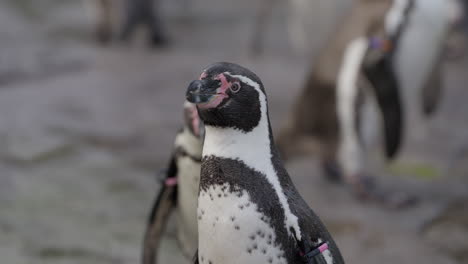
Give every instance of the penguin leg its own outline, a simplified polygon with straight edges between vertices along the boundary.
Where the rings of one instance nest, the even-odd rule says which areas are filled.
[[[141,22],[148,27],[149,33],[149,44],[152,46],[164,46],[167,42],[167,40],[161,26],[162,23],[158,13],[159,9],[159,4],[158,0],[142,0],[142,7],[141,11],[142,15]]]
[[[259,5],[255,19],[252,38],[251,49],[252,55],[256,56],[261,54],[263,51],[263,47],[262,43],[265,37],[265,34],[267,30],[267,20],[271,17],[274,5],[276,1],[274,0],[259,0]]]
[[[112,0],[95,0],[92,4],[96,6],[97,19],[97,23],[95,31],[95,36],[97,41],[102,44],[108,44],[112,39]]]
[[[124,42],[128,42],[131,38],[133,33],[137,26],[141,24],[141,18],[142,14],[141,7],[141,0],[126,0],[123,13],[124,15],[123,23],[119,35],[120,40]]]
[[[341,182],[343,179],[341,171],[339,165],[336,161],[336,160],[327,159],[323,159],[321,164],[325,177],[332,182]]]

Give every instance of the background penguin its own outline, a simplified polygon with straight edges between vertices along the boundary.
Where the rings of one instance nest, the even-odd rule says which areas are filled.
[[[391,38],[385,32],[385,17],[394,5],[393,0],[358,0],[341,26],[341,27],[322,51],[306,82],[305,86],[297,101],[291,117],[279,136],[278,143],[282,154],[286,159],[297,155],[311,153],[319,154],[323,163],[326,174],[335,178],[342,173],[345,179],[359,197],[376,199],[380,201],[395,203],[390,197],[385,197],[378,191],[364,172],[364,159],[359,132],[359,123],[365,123],[360,113],[363,100],[374,101],[367,94],[374,94],[384,121],[385,132],[386,154],[393,157],[399,147],[402,128],[402,114],[398,83],[391,62],[392,53]],[[397,202],[406,203],[405,199]],[[364,64],[367,70],[362,70]]]
[[[344,263],[341,255],[332,238],[324,226],[298,193],[282,163],[273,140],[268,113],[267,98],[261,80],[249,70],[233,63],[216,63],[204,70],[199,80],[193,81],[187,90],[187,100],[197,104],[199,114],[205,125],[206,134],[204,143],[198,203],[198,226],[199,234],[198,253],[195,263],[245,263]]]
[[[188,102],[184,103],[185,124],[182,130],[177,134],[175,142],[175,150],[172,156],[164,178],[162,182],[162,188],[157,196],[151,212],[144,237],[142,263],[145,264],[157,263],[157,252],[162,233],[172,209],[177,207],[177,237],[182,251],[186,257],[191,258],[195,252],[198,244],[197,229],[197,220],[196,215],[200,173],[201,159],[204,130],[203,124],[200,119],[195,105]]]
[[[356,2],[341,28],[322,52],[295,107],[291,120],[285,127],[278,141],[283,155],[287,158],[300,154],[311,152],[320,154],[326,174],[336,179],[341,173],[359,197],[374,199],[392,207],[397,207],[406,205],[413,201],[412,197],[398,192],[384,194],[365,173],[364,145],[369,144],[369,128],[375,127],[370,118],[364,115],[369,105],[372,112],[380,112],[383,118],[383,127],[385,154],[388,159],[394,158],[399,151],[403,137],[405,120],[408,116],[408,106],[421,105],[425,113],[432,113],[440,97],[441,53],[444,43],[444,35],[448,33],[448,18],[443,8],[436,16],[436,8],[447,7],[449,2],[436,0],[432,1],[406,0],[361,0]],[[410,103],[407,98],[422,98],[421,104]],[[421,91],[421,96],[409,95],[411,91]],[[424,46],[420,47],[415,45],[416,38]],[[434,23],[427,23],[428,16]],[[425,58],[415,57],[424,54]],[[428,13],[427,9],[435,11]]]
[[[110,42],[117,36],[120,40],[128,42],[131,38],[136,29],[140,26],[145,26],[149,34],[148,40],[151,45],[156,46],[160,46],[167,42],[161,27],[161,22],[156,9],[156,4],[154,0],[84,0],[85,6],[95,26],[95,31],[96,39],[101,43],[105,44]]]
[[[400,83],[401,89],[404,92],[402,98],[405,100],[404,105],[409,110],[414,106],[418,107],[414,111],[405,111],[412,115],[409,118],[410,121],[418,117],[414,115],[421,113],[427,116],[434,113],[440,100],[442,92],[442,71],[443,57],[447,42],[447,39],[453,25],[456,16],[455,12],[459,7],[456,1],[450,0],[396,0],[397,4],[387,17],[386,25],[387,31],[391,34],[397,31],[396,27],[401,27],[401,16],[398,14],[402,8],[409,7],[408,18],[402,27],[401,31],[398,51],[395,52],[394,65],[394,70]],[[420,98],[420,102],[414,102],[407,100],[410,98]]]

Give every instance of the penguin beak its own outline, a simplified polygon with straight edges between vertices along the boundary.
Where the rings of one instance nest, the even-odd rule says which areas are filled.
[[[217,89],[219,85],[215,85],[219,83],[218,81],[209,80],[203,79],[205,80],[196,80],[191,82],[188,88],[186,95],[186,99],[190,102],[196,104],[204,104],[209,102],[213,100],[217,95]]]
[[[186,96],[187,101],[196,104],[199,109],[211,109],[219,107],[225,99],[229,97],[226,92],[229,87],[229,83],[226,83],[225,78],[220,77],[220,79],[210,79],[206,78],[201,80],[196,80],[191,83],[190,84],[187,91]]]

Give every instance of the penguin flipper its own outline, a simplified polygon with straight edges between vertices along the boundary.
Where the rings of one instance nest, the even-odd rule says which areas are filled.
[[[386,157],[392,159],[397,153],[401,145],[403,130],[403,113],[398,81],[394,71],[391,60],[392,58],[384,54],[382,57],[373,63],[363,65],[363,70],[369,82],[374,89],[377,102],[383,116],[384,126],[385,148]]]
[[[177,167],[175,161],[175,156],[171,160],[169,169],[161,190],[156,198],[151,211],[144,236],[142,259],[142,264],[153,264],[157,263],[157,253],[162,234],[163,231],[166,225],[171,211],[176,206],[177,198],[177,185],[173,184],[168,184],[170,180],[174,180],[177,173]]]

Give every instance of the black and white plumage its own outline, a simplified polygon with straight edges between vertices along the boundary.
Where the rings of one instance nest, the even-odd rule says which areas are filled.
[[[449,0],[442,1],[438,0],[393,0],[397,3],[387,17],[386,25],[387,31],[391,34],[396,31],[398,27],[403,27],[400,34],[399,43],[399,47],[394,56],[394,70],[400,83],[402,93],[403,103],[406,108],[410,110],[414,106],[418,107],[413,111],[405,111],[412,114],[432,114],[436,109],[442,94],[443,55],[446,48],[446,42],[452,26],[454,18],[454,13],[457,8],[457,1]],[[401,17],[402,10],[410,8],[406,13],[407,19]],[[409,100],[413,98],[421,99],[416,102]],[[415,119],[411,115],[410,122]],[[405,21],[402,26],[401,21]]]
[[[385,33],[385,17],[395,4],[394,0],[359,0],[354,2],[353,7],[343,19],[339,27],[322,50],[308,75],[303,89],[297,99],[292,112],[278,139],[278,143],[282,156],[288,159],[301,154],[318,154],[323,163],[326,174],[334,179],[344,179],[358,197],[384,200],[366,173],[365,140],[362,136],[360,127],[377,127],[368,119],[363,117],[363,107],[371,103],[373,113],[382,113],[384,128],[384,136],[387,157],[395,155],[400,144],[403,120],[402,115],[399,84],[393,68],[393,48],[389,43],[397,39]]]
[[[197,110],[195,105],[185,101],[184,107],[185,119],[185,124],[182,130],[177,134],[175,142],[175,149],[162,182],[162,187],[157,196],[150,214],[144,238],[142,264],[152,264],[157,263],[157,255],[159,243],[170,213],[175,208],[177,208],[177,237],[182,252],[187,258],[191,258],[195,252],[198,244],[196,211],[199,186],[201,159],[204,130],[203,124],[199,118]]]
[[[366,149],[377,136],[377,131],[381,129],[385,155],[388,160],[396,157],[403,144],[404,137],[414,120],[411,115],[415,112],[433,113],[440,98],[441,56],[444,40],[449,28],[448,9],[451,1],[429,0],[356,0],[338,28],[321,51],[308,76],[303,90],[297,100],[291,117],[277,140],[283,157],[290,158],[303,154],[318,154],[324,165],[325,174],[337,179],[341,176],[359,198],[372,199],[392,207],[399,207],[412,204],[413,198],[399,192],[383,190],[374,181],[367,170],[368,157]],[[414,102],[414,98],[421,99],[421,102]]]
[[[274,142],[269,120],[266,94],[261,80],[251,71],[233,63],[215,63],[204,70],[199,80],[193,81],[188,88],[187,97],[189,101],[197,104],[200,116],[205,124],[206,133],[203,151],[198,211],[198,222],[199,238],[197,263],[224,263],[306,263],[301,255],[306,254],[325,243],[330,247],[319,255],[323,264],[344,263],[340,253],[332,238],[325,227],[299,194],[292,182],[280,159]]]

